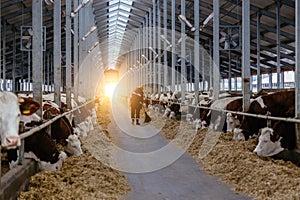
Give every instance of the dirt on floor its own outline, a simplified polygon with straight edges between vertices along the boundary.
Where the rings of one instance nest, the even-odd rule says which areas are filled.
[[[31,177],[28,191],[21,193],[18,199],[22,200],[33,199],[96,199],[94,200],[105,199],[110,200],[119,199],[119,196],[128,193],[130,189],[125,176],[120,172],[102,163],[107,163],[112,162],[112,158],[109,152],[110,142],[109,137],[105,136],[109,134],[106,129],[109,122],[108,116],[109,110],[109,102],[104,101],[102,105],[98,107],[97,116],[100,127],[95,127],[95,130],[89,132],[87,137],[81,139],[82,143],[83,154],[77,157],[75,156],[67,157],[60,172],[50,172],[42,171]]]
[[[257,138],[253,138],[243,142],[232,141],[233,133],[226,133],[214,132],[213,134],[211,129],[206,128],[198,131],[187,151],[187,152],[199,162],[203,163],[203,170],[213,175],[219,176],[220,180],[233,186],[234,191],[244,194],[259,200],[281,200],[283,199],[296,200],[300,199],[300,168],[290,162],[286,162],[282,160],[275,160],[271,158],[261,158],[254,154],[253,151],[257,143]],[[172,140],[180,134],[187,134],[176,131],[184,124],[188,124],[185,122],[178,122],[160,117],[156,116],[156,120],[165,121],[165,126],[160,130],[166,139]],[[204,140],[208,143],[217,143],[211,150],[207,145],[202,145]],[[200,158],[204,150],[207,155]],[[186,132],[191,131],[190,128],[186,128]],[[154,121],[153,124],[158,123]]]

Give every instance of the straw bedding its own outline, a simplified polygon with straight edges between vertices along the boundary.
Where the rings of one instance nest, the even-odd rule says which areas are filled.
[[[260,200],[273,199],[271,200],[294,199],[300,199],[300,189],[299,185],[300,181],[300,169],[295,165],[290,162],[286,162],[281,160],[275,160],[271,158],[261,158],[254,154],[253,151],[257,143],[257,138],[253,138],[247,141],[241,142],[232,141],[233,133],[213,133],[214,137],[208,140],[216,140],[216,144],[211,151],[205,149],[205,145],[202,146],[203,142],[211,130],[207,128],[198,131],[187,151],[190,155],[203,164],[203,170],[213,175],[219,176],[220,180],[233,186],[232,189],[237,192],[247,195],[255,199]],[[177,131],[179,127],[180,123],[165,118],[165,126],[160,130],[166,139],[172,140],[178,134],[184,134]],[[200,159],[203,149],[209,154]],[[184,135],[188,132],[192,133],[191,128],[186,128]],[[186,124],[186,122],[180,122],[182,124]],[[164,120],[161,117],[159,120]]]

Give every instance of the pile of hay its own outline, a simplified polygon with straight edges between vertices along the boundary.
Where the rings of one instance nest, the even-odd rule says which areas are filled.
[[[109,200],[114,199],[118,199],[118,196],[125,194],[130,190],[125,178],[121,173],[108,167],[92,157],[90,153],[84,148],[84,154],[78,157],[73,156],[66,159],[60,172],[48,172],[44,171],[38,173],[31,178],[29,186],[29,191],[21,193],[18,199],[69,199],[105,199]]]
[[[60,172],[39,172],[31,178],[28,191],[21,193],[18,199],[81,199],[105,199],[110,200],[119,199],[119,196],[129,192],[130,188],[124,175],[118,171],[109,167],[109,163],[114,162],[110,153],[111,142],[109,138],[109,134],[106,129],[109,122],[108,116],[109,112],[109,102],[104,101],[102,105],[98,107],[97,115],[99,124],[101,124],[105,129],[101,131],[101,127],[95,127],[95,130],[89,132],[87,137],[81,139],[82,143],[83,155],[77,157],[75,156],[67,157]]]
[[[253,151],[257,143],[257,137],[243,142],[238,142],[232,141],[233,133],[217,133],[216,136],[220,136],[215,146],[206,156],[201,159],[199,157],[200,150],[209,130],[208,128],[198,131],[187,151],[190,155],[203,164],[203,170],[211,174],[220,176],[220,179],[224,182],[233,185],[233,190],[240,193],[247,195],[259,200],[273,199],[299,199],[300,189],[299,185],[300,179],[300,169],[292,163],[280,160],[276,160],[269,158],[261,158],[254,154]],[[178,133],[179,127],[187,123],[166,120],[165,126],[160,130],[166,139],[173,140],[177,134],[187,134],[185,133]],[[191,131],[191,128],[186,128],[185,132]]]

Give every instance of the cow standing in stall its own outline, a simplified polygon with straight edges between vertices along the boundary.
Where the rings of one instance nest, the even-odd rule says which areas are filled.
[[[35,133],[25,139],[25,152],[33,152],[39,159],[39,161],[42,160],[46,163],[50,163],[47,165],[55,166],[54,168],[57,170],[61,169],[56,167],[60,166],[61,167],[63,155],[66,153],[62,152],[59,152],[56,147],[55,143],[53,141],[44,129],[41,130]],[[32,100],[25,99],[21,99],[19,106],[18,103],[18,98],[14,94],[10,93],[6,93],[7,100],[9,99],[13,106],[8,107],[11,113],[15,113],[17,117],[13,117],[7,118],[12,121],[11,125],[16,126],[12,128],[18,133],[18,129],[20,120],[30,120],[30,116],[34,115],[33,118],[37,118],[37,115],[33,114],[39,109],[40,105],[36,102]],[[8,153],[8,159],[11,167],[15,166],[18,162],[17,149],[15,148],[8,148],[7,155]],[[6,127],[10,124],[2,124],[1,128],[2,127]],[[40,168],[43,169],[44,165]],[[14,106],[18,104],[18,107]]]
[[[259,134],[259,141],[254,151],[258,156],[267,157],[271,157],[277,159],[282,159],[286,161],[290,161],[299,166],[300,166],[300,154],[293,150],[296,148],[296,138],[295,123],[282,121],[277,121],[271,129],[267,127],[260,129]],[[285,113],[285,117],[290,118],[295,118],[295,107],[294,105]]]
[[[284,92],[279,92],[268,94],[263,95],[258,97],[251,102],[249,109],[247,113],[266,115],[268,112],[271,113],[271,116],[278,117],[285,117],[286,113],[291,107],[295,105],[295,91],[282,91]],[[239,129],[238,127],[234,131],[235,135],[239,135],[241,140],[246,140],[254,134],[258,134],[260,128],[265,127],[267,123],[266,119],[244,116]]]

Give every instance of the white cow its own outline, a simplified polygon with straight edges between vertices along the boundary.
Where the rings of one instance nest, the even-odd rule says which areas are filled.
[[[259,141],[255,149],[254,148],[254,153],[255,153],[260,156],[265,157],[267,157],[275,155],[283,151],[285,149],[281,147],[281,145],[280,140],[282,139],[281,136],[279,140],[274,142],[272,141],[271,140],[271,135],[273,135],[273,129],[271,128],[266,127],[262,129],[261,130],[261,134],[259,137]]]
[[[168,107],[167,106],[164,112],[163,117],[169,117],[170,113],[171,113],[171,109]]]
[[[81,148],[81,144],[80,140],[79,140],[77,135],[73,134],[75,135],[69,135],[69,137],[65,140],[68,142],[66,147],[65,145],[65,151],[71,155],[79,156],[80,155],[83,153]]]
[[[34,153],[30,151],[31,152],[25,152],[24,155],[25,158],[29,158],[33,159],[38,162],[38,163],[40,170],[45,171],[56,171],[56,172],[61,170],[62,164],[66,159],[67,156],[65,152],[64,151],[60,151],[60,153],[58,157],[60,159],[55,163],[51,164],[50,162],[41,161]]]
[[[186,121],[190,124],[194,123],[193,122],[193,115],[188,113],[187,115],[186,113]]]
[[[174,110],[173,112],[172,110],[169,116],[169,119],[175,119],[176,118]]]
[[[233,113],[227,113],[226,124],[227,122],[227,132],[233,132],[235,128],[239,126],[240,124],[240,122],[237,118],[237,116],[234,117],[232,114]]]
[[[1,118],[0,122],[1,140],[1,144],[2,148],[12,149],[15,148],[21,144],[20,142],[20,138],[18,134],[18,131],[21,113],[20,111],[18,99],[16,95],[10,92],[3,91],[5,92],[0,92],[0,112]]]

